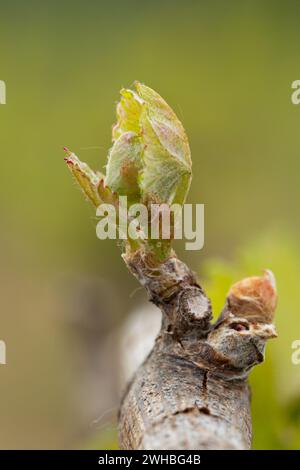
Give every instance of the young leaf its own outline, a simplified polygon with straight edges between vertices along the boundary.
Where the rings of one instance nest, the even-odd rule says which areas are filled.
[[[145,148],[143,157],[144,163],[144,168],[141,179],[141,186],[142,192],[146,199],[152,199],[153,194],[159,201],[170,204],[175,203],[183,204],[190,186],[191,178],[191,158],[188,140],[182,125],[175,114],[165,101],[155,92],[144,85],[137,83],[136,86],[138,94],[143,100],[145,104],[142,111],[140,121]]]
[[[137,202],[140,198],[140,189],[138,183],[138,176],[142,166],[142,162],[141,158],[142,150],[141,138],[131,131],[121,134],[120,136],[115,142],[109,153],[108,162],[106,168],[106,173],[105,184],[109,186],[112,191],[116,192],[120,195],[126,195],[130,202]]]
[[[97,207],[102,203],[101,199],[99,195],[98,188],[99,183],[101,179],[101,175],[96,173],[89,168],[87,164],[80,161],[76,155],[65,148],[66,155],[65,160],[72,174],[82,190],[89,200]]]
[[[124,133],[130,131],[139,134],[140,132],[140,128],[139,121],[143,102],[135,92],[131,90],[127,89],[122,89],[120,92],[121,96],[121,100],[117,105],[117,122],[113,128],[112,137],[113,141],[115,141]]]
[[[122,97],[117,107],[117,123],[113,129],[113,139],[120,143],[126,143],[126,161],[128,161],[128,152],[134,154],[130,160],[135,162],[134,170],[139,172],[139,179],[133,183],[135,187],[133,191],[136,196],[138,183],[143,201],[152,201],[171,204],[176,202],[183,205],[191,182],[191,158],[188,140],[183,127],[176,115],[166,102],[152,89],[136,81],[136,92],[128,90],[121,90]],[[129,131],[140,137],[140,148],[137,153],[135,148],[129,149],[126,140],[120,141],[121,137],[125,136]],[[124,180],[119,179],[118,184],[123,192],[127,190]],[[114,146],[109,157],[109,168],[111,159],[113,163]],[[106,181],[111,183],[116,187],[110,176]],[[120,168],[120,159],[116,157],[118,162]],[[114,171],[115,177],[119,173]],[[120,148],[117,153],[120,154]]]

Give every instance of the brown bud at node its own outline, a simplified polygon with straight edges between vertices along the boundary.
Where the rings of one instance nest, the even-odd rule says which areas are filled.
[[[272,323],[274,316],[277,301],[276,284],[274,275],[270,270],[265,270],[264,275],[260,277],[256,276],[246,278],[234,284],[229,291],[228,298],[229,309],[234,315],[256,321],[267,323]]]

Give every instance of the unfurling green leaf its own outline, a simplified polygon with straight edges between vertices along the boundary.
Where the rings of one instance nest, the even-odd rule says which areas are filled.
[[[142,106],[142,101],[136,93],[132,90],[122,89],[120,92],[121,96],[121,100],[117,105],[117,122],[113,128],[112,135],[113,141],[117,140],[123,133],[130,131],[139,134],[140,132],[140,127],[139,122]]]
[[[80,161],[77,156],[66,148],[64,148],[66,155],[65,160],[74,178],[79,185],[83,192],[96,208],[102,203],[109,203],[115,205],[118,203],[117,196],[109,187],[104,185],[104,176],[99,172],[95,173],[86,163]]]
[[[105,185],[109,186],[112,191],[116,192],[120,195],[125,195],[133,202],[137,202],[140,197],[140,189],[138,183],[138,178],[139,172],[142,167],[141,155],[142,149],[141,138],[132,132],[125,132],[116,140],[109,153],[108,162],[106,169]]]
[[[139,140],[139,148],[134,147],[131,160],[135,161],[134,169],[139,175],[136,181],[139,186],[141,198],[143,202],[173,203],[183,204],[189,189],[191,178],[191,158],[188,140],[182,125],[173,111],[165,101],[153,90],[136,81],[136,92],[128,90],[121,90],[121,100],[117,107],[117,123],[113,129],[113,139],[119,139],[130,131],[131,139],[135,135]],[[117,180],[122,189],[127,185],[123,174],[124,162],[128,161],[128,153],[123,151],[123,159],[118,150],[118,158],[114,158],[114,146],[109,157],[110,180]]]
[[[65,148],[66,155],[65,160],[72,174],[84,193],[91,202],[97,207],[102,203],[101,199],[98,192],[98,186],[101,179],[101,175],[96,173],[89,168],[87,164],[80,161],[76,155]]]

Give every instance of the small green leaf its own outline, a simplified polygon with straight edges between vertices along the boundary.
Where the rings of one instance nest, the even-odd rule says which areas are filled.
[[[121,96],[121,100],[117,105],[117,123],[113,128],[112,137],[114,142],[124,133],[130,131],[139,134],[140,132],[140,128],[139,121],[143,102],[135,92],[131,90],[127,89],[122,89],[120,92]]]
[[[105,184],[110,187],[112,191],[116,192],[120,195],[126,195],[130,202],[137,202],[140,198],[140,189],[138,183],[138,176],[142,166],[141,153],[142,155],[142,147],[141,138],[132,132],[125,132],[116,140],[109,153],[108,162],[106,168],[106,173]]]
[[[133,194],[138,197],[137,185],[139,185],[141,200],[149,202],[154,201],[158,203],[184,203],[191,181],[191,158],[188,140],[183,127],[173,110],[169,106],[157,93],[150,88],[136,81],[136,92],[129,90],[121,90],[122,97],[117,107],[117,123],[113,129],[113,139],[118,146],[112,148],[109,158],[108,170],[110,170],[106,182],[118,191],[126,192],[129,197]],[[120,170],[123,161],[131,163],[131,173],[139,174],[139,178],[132,181],[133,187],[130,194],[128,187],[129,177],[127,182],[120,178]],[[139,148],[133,145],[129,147],[126,137],[122,141],[121,137],[126,136],[128,132],[133,133],[139,141]],[[124,144],[124,150],[119,149]],[[131,152],[132,157],[128,157]]]
[[[101,175],[96,173],[89,168],[87,164],[80,161],[76,155],[65,148],[66,154],[65,160],[72,174],[82,190],[89,200],[97,207],[102,203],[101,199],[98,192],[98,186],[101,179]]]
[[[109,203],[117,206],[118,202],[118,195],[107,186],[104,183],[104,175],[99,172],[95,172],[85,163],[80,161],[76,155],[65,148],[66,155],[65,160],[74,178],[82,190],[89,200],[91,202],[97,207],[102,203]]]
[[[146,105],[145,108],[147,117],[162,146],[166,149],[169,154],[184,165],[185,165],[187,172],[191,172],[191,165],[192,165],[190,149],[187,137],[184,128],[174,112],[170,107],[163,99],[160,95],[150,88],[136,81],[136,87],[139,95],[143,100]]]

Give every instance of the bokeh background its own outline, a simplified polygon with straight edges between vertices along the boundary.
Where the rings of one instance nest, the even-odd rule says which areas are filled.
[[[292,342],[300,337],[300,249],[299,242],[300,158],[300,107],[291,104],[291,82],[300,78],[299,1],[193,1],[189,0],[115,1],[0,0],[0,78],[7,84],[7,104],[0,107],[0,222],[0,337],[7,345],[7,365],[0,365],[0,448],[117,448],[114,350],[109,347],[109,341],[131,310],[143,307],[146,298],[126,269],[120,257],[120,249],[113,241],[98,241],[95,231],[95,214],[73,182],[64,163],[62,147],[67,145],[94,168],[103,168],[111,141],[111,132],[119,89],[137,79],[156,89],[175,110],[187,131],[192,149],[194,178],[188,201],[205,203],[205,248],[199,252],[185,252],[183,243],[178,243],[177,250],[199,275],[204,287],[212,298],[216,312],[220,311],[228,286],[241,277],[256,274],[267,267],[273,270],[278,280],[279,303],[276,322],[280,338],[268,344],[266,362],[252,373],[254,442],[255,449],[300,449],[300,367],[291,363]]]

